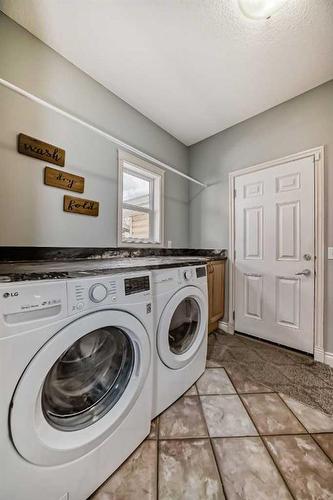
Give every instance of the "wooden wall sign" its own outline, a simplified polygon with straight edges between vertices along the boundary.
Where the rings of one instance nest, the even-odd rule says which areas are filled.
[[[65,163],[65,150],[31,137],[21,133],[18,136],[18,152],[25,155],[29,156],[55,164],[59,166],[63,167]]]
[[[68,190],[80,193],[84,193],[84,178],[79,176],[62,171],[57,170],[50,167],[45,167],[44,172],[44,184],[51,186]]]
[[[99,202],[65,195],[64,198],[64,204],[63,209],[67,212],[80,214],[92,216],[98,216],[99,212]]]

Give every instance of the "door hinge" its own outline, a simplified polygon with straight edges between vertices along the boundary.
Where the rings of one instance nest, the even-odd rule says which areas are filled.
[[[233,311],[233,320],[235,320],[235,311]]]
[[[237,195],[236,189],[234,189],[234,198],[236,198],[236,193]]]

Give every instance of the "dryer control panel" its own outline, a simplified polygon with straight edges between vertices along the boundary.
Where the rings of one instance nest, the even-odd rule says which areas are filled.
[[[178,271],[178,280],[179,284],[192,285],[196,285],[194,284],[199,283],[203,278],[205,282],[206,280],[206,267],[207,266],[204,265],[200,266],[192,266],[180,268]]]
[[[177,268],[161,269],[152,271],[153,281],[153,285],[155,294],[162,294],[176,289],[180,286],[189,286],[189,285],[206,287],[207,285],[206,267],[204,264],[199,266],[184,266]]]

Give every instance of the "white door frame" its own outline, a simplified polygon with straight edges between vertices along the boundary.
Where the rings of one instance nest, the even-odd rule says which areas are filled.
[[[315,173],[315,205],[314,209],[315,231],[315,286],[314,309],[314,359],[318,361],[324,362],[324,344],[323,340],[324,330],[324,277],[325,255],[325,221],[324,216],[325,212],[324,195],[324,145],[301,152],[293,154],[277,159],[258,164],[250,167],[237,170],[229,173],[229,317],[228,332],[234,334],[234,312],[235,302],[234,298],[235,288],[235,181],[236,177],[311,156],[314,157]]]

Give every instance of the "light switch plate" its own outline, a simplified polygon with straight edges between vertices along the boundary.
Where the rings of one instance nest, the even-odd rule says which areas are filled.
[[[333,259],[333,247],[328,247],[328,259],[331,259],[329,260]]]

